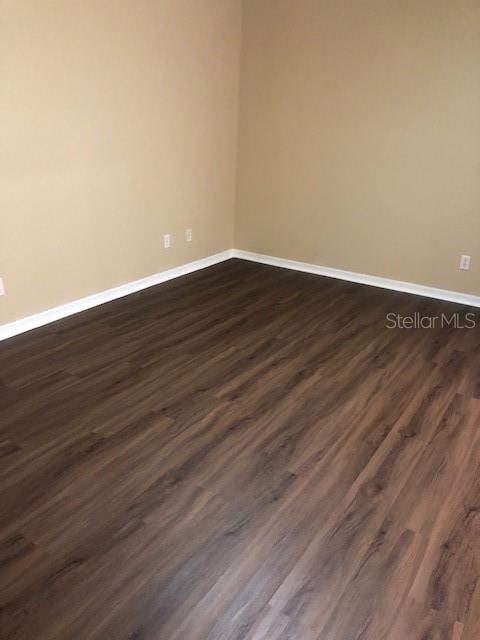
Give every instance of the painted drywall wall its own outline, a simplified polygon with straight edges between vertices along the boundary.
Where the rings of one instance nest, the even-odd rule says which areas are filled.
[[[73,2],[0,1],[0,272],[8,293],[0,298],[0,325],[232,247],[233,241],[237,144],[239,140],[235,247],[242,249],[475,294],[480,292],[480,6],[477,0],[364,0],[244,0],[240,122],[237,128],[242,3],[238,0],[116,0]],[[471,271],[457,270],[461,252],[474,256]],[[162,234],[172,232],[172,249],[162,249]],[[194,228],[194,243],[184,242],[185,228]]]
[[[479,295],[480,291],[480,2],[472,0],[244,0],[243,17],[236,248]],[[458,270],[460,253],[473,256],[471,271]]]
[[[75,1],[0,0],[0,277],[4,278],[6,295],[0,298],[0,324],[5,323],[232,247],[236,173],[239,62],[241,27],[241,0],[89,0]],[[172,233],[172,249],[162,249],[162,234]],[[188,245],[183,238],[186,227],[193,227],[194,241]]]

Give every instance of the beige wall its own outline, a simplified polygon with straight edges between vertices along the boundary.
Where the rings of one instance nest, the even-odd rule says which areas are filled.
[[[468,0],[245,0],[244,9],[240,120],[240,144],[236,244],[238,248],[480,295],[480,1]],[[457,270],[461,252],[474,257],[470,273]]]
[[[480,295],[480,2],[471,0],[244,0],[239,131],[237,126],[242,2],[233,0],[0,0],[0,272],[8,291],[0,300],[0,324],[233,247],[237,138],[239,142],[235,247]],[[472,271],[458,271],[460,253],[473,255]],[[162,234],[173,233],[173,249],[162,249]],[[194,243],[184,243],[185,227],[194,227]]]
[[[0,299],[0,324],[232,247],[235,188],[241,0],[0,0],[0,271],[8,293]],[[162,250],[162,233],[173,233],[173,247],[168,251]],[[186,245],[183,234],[186,227],[194,227],[194,242]]]

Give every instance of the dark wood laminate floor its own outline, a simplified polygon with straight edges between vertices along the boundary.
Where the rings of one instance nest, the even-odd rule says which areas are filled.
[[[398,293],[233,260],[65,320],[0,344],[0,580],[0,638],[47,640],[478,640],[480,635],[480,329],[390,330],[384,327],[387,312],[436,315],[471,310]]]

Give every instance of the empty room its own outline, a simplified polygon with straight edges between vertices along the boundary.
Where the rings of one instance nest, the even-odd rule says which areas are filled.
[[[0,640],[480,640],[480,0],[0,0]]]

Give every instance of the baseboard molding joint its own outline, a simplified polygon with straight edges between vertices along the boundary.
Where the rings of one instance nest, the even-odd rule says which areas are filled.
[[[95,294],[13,322],[0,326],[0,341],[49,324],[58,320],[162,283],[214,265],[232,258],[237,258],[259,263],[333,278],[342,280],[411,294],[474,307],[480,307],[480,296],[473,295],[375,276],[353,272],[241,250],[231,249],[166,271]]]

